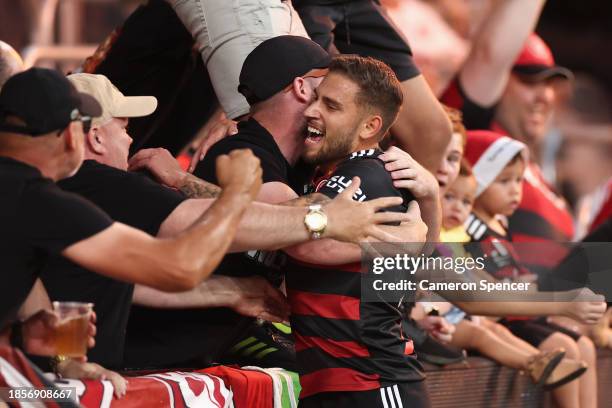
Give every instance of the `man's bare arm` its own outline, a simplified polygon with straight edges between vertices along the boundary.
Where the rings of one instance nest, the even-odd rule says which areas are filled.
[[[209,183],[196,177],[189,173],[186,173],[185,178],[180,187],[179,186],[179,191],[189,198],[215,198],[219,196],[221,192],[221,188],[211,183]]]
[[[341,265],[351,263],[360,262],[362,258],[362,249],[359,245],[340,242],[330,239],[320,239],[285,248],[284,251],[292,257],[303,262],[321,265]],[[409,243],[406,245],[401,245],[401,250],[410,255],[417,255],[421,253],[426,239],[428,228],[420,217],[419,205],[415,202],[411,204],[406,214],[410,219],[397,226],[389,225],[380,226],[380,228],[388,234],[384,242],[403,243]],[[306,201],[315,200],[318,198],[310,196]],[[370,240],[369,242],[378,242],[381,240]],[[327,197],[317,193],[319,196]]]
[[[397,142],[398,146],[409,153],[420,163],[430,171],[435,172],[438,167],[451,136],[451,124],[445,112],[422,75],[419,75],[401,83],[404,99],[403,105],[396,121],[392,127],[391,132]]]
[[[468,97],[479,105],[485,107],[490,107],[498,101],[505,90],[512,67],[528,37],[534,30],[544,4],[546,0],[505,0],[496,2],[495,7],[479,31],[469,56],[459,74],[459,82]]]
[[[225,189],[213,205],[196,220],[192,226],[172,239],[156,239],[142,232],[119,223],[114,224],[100,233],[74,244],[65,249],[62,254],[74,262],[90,270],[121,280],[148,285],[162,290],[175,291],[191,289],[208,276],[216,267],[226,252],[233,239],[243,212],[256,194],[261,184],[261,168],[257,159],[248,150],[236,150],[228,156],[220,156],[217,162],[219,178]]]
[[[179,308],[200,308],[227,307],[246,316],[262,318],[271,321],[287,321],[289,313],[289,307],[283,294],[277,289],[272,286],[264,279],[258,276],[241,278],[235,277],[213,275],[190,291],[175,293],[164,292],[142,285],[136,285],[133,297],[134,303],[148,307],[168,309]]]

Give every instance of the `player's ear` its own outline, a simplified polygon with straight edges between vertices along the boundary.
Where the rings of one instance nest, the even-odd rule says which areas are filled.
[[[381,115],[370,115],[362,124],[360,135],[360,139],[370,139],[378,136],[382,128],[382,123],[383,123]]]

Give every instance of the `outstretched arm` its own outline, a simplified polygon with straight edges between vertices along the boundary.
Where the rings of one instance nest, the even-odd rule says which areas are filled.
[[[459,83],[470,100],[483,107],[489,107],[495,104],[501,97],[506,87],[513,64],[525,43],[529,35],[533,32],[545,2],[545,0],[506,0],[496,2],[495,7],[480,29],[469,56],[459,74]]]
[[[257,159],[248,150],[235,150],[228,156],[220,156],[217,162],[217,172],[224,190],[214,204],[196,220],[192,226],[174,238],[170,239],[155,239],[142,232],[119,223],[115,224],[95,235],[74,244],[65,249],[62,254],[74,262],[90,270],[121,280],[148,285],[162,290],[177,291],[191,289],[208,276],[219,263],[233,239],[243,212],[258,192],[261,182],[261,168]]]

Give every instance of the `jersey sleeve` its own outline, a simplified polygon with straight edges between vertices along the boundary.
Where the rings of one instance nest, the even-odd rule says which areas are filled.
[[[216,160],[220,155],[227,154],[236,149],[250,149],[256,157],[260,159],[260,164],[262,168],[262,179],[263,183],[278,181],[286,184],[286,178],[283,174],[282,167],[277,157],[261,147],[233,137],[228,137],[215,144],[207,153],[203,161],[200,162],[194,171],[194,175],[213,184],[218,184],[216,172]]]
[[[47,253],[58,254],[68,246],[88,238],[108,228],[113,222],[108,215],[91,203],[77,195],[65,192],[60,189],[48,180],[41,180],[32,183],[25,188],[17,215],[22,222],[20,233],[30,245]]]

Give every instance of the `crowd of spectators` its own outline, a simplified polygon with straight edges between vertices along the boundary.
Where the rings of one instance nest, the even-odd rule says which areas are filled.
[[[39,371],[53,371],[64,378],[110,380],[117,400],[129,393],[130,370],[194,370],[218,364],[282,368],[299,373],[301,407],[430,407],[423,362],[440,365],[461,361],[473,350],[507,367],[526,371],[536,385],[550,391],[558,407],[597,407],[597,347],[612,347],[611,312],[606,308],[605,287],[591,285],[594,262],[579,262],[570,241],[609,242],[612,238],[612,190],[610,102],[598,83],[556,64],[552,50],[535,31],[545,0],[472,1],[483,6],[477,14],[450,2],[348,0],[147,0],[76,71],[66,75],[50,68],[25,68],[17,51],[0,41],[0,263],[0,362],[7,362],[0,374],[0,387],[16,387],[13,377],[25,378],[28,384],[53,387]],[[491,300],[472,291],[406,293],[399,302],[365,300],[363,290],[362,250],[383,242],[409,256],[485,258],[484,267],[471,273],[452,273],[460,282],[523,283],[533,288],[529,293],[501,291]],[[56,301],[93,303],[86,359],[60,356],[53,334],[62,322],[51,304]],[[437,271],[442,282],[450,271]]]

